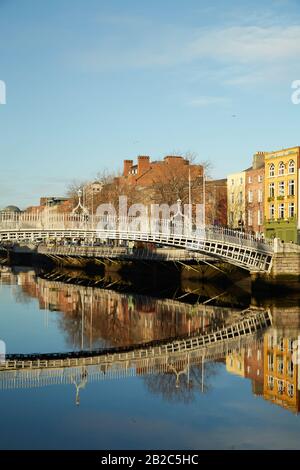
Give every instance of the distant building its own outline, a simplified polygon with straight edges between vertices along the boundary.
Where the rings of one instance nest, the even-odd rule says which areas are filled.
[[[101,192],[103,188],[103,183],[100,181],[95,181],[85,185],[83,189],[84,196],[86,200],[91,200],[93,197]]]
[[[227,224],[230,228],[243,230],[245,227],[245,223],[246,219],[245,214],[246,207],[245,198],[245,192],[246,190],[245,186],[246,174],[246,170],[241,172],[235,173],[228,175],[227,180]]]
[[[265,154],[264,152],[257,152],[253,157],[253,165],[245,171],[245,224],[246,230],[258,234],[263,233],[264,215],[264,190],[265,164],[264,160]]]
[[[162,183],[169,187],[171,193],[172,203],[176,203],[176,180],[178,183],[178,187],[188,190],[189,178],[191,182],[192,204],[202,204],[205,198],[205,223],[211,225],[226,225],[227,197],[227,183],[226,179],[215,180],[207,179],[204,184],[204,167],[200,164],[193,164],[183,156],[165,156],[164,159],[159,161],[151,161],[149,156],[138,156],[137,164],[133,164],[133,160],[124,160],[123,175],[118,180],[129,185],[135,186],[138,189],[145,189],[146,192],[141,193],[141,202],[147,202],[151,201],[151,203],[162,202],[156,200],[154,185]],[[185,203],[189,202],[186,197]],[[166,200],[165,203],[171,202]]]
[[[10,205],[6,207],[1,210],[0,209],[0,213],[2,213],[13,214],[11,213],[17,214],[23,212],[16,206]]]
[[[206,201],[205,205],[206,209],[206,214],[205,221],[207,225],[217,225],[226,226],[227,222],[227,179],[220,179],[218,180],[207,180],[205,184],[205,195]]]
[[[40,204],[36,206],[31,206],[25,209],[25,213],[40,213],[46,211],[53,214],[56,213],[62,213],[67,212],[65,213],[72,211],[73,203],[70,198],[62,197],[50,196],[45,197],[40,197]]]
[[[300,155],[300,147],[295,147],[273,152],[265,153],[265,234],[267,238],[277,237],[286,242],[292,242],[299,243],[299,220],[298,201],[299,179]]]
[[[138,185],[144,187],[149,187],[156,181],[164,177],[165,172],[174,172],[182,175],[182,170],[187,176],[187,170],[190,169],[191,174],[191,178],[202,177],[203,175],[203,166],[198,164],[191,164],[189,160],[181,156],[166,156],[162,161],[150,161],[150,156],[138,156],[137,164],[133,164],[133,160],[124,160],[123,173],[122,178],[132,185]]]

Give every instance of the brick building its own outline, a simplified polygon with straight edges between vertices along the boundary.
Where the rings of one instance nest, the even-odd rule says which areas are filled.
[[[73,208],[74,202],[69,198],[61,197],[57,197],[51,196],[53,197],[40,197],[40,204],[36,206],[31,206],[27,208],[24,212],[30,213],[34,213],[36,214],[45,211],[52,214],[59,213],[66,213],[70,212]]]
[[[205,184],[205,195],[206,199],[205,203],[206,211],[205,221],[207,225],[217,225],[226,226],[227,222],[227,179],[220,179],[218,180],[207,180]]]
[[[123,174],[121,178],[125,179],[130,185],[138,185],[144,187],[152,186],[155,181],[159,180],[165,176],[166,172],[188,177],[188,173],[190,169],[192,179],[203,176],[203,166],[198,164],[190,164],[190,161],[181,156],[166,156],[163,160],[150,162],[150,156],[138,156],[137,164],[133,164],[133,160],[124,160]]]
[[[245,377],[252,380],[252,390],[255,395],[263,395],[264,375],[264,345],[262,340],[258,340],[248,345],[245,349],[244,363]]]
[[[256,234],[263,233],[264,213],[264,182],[265,170],[264,166],[265,152],[257,152],[253,157],[253,163],[251,167],[245,170],[245,227],[247,231],[253,232]]]
[[[202,204],[205,191],[205,204],[206,224],[211,224],[226,225],[227,201],[227,179],[214,180],[208,179],[204,182],[204,170],[202,164],[191,164],[190,161],[181,156],[166,156],[163,160],[150,162],[150,156],[138,156],[137,164],[133,164],[133,160],[124,160],[123,175],[118,178],[119,182],[126,183],[139,189],[145,189],[141,196],[144,203],[175,203],[177,198],[180,197],[183,203],[188,203],[188,193],[189,177],[191,181],[191,188],[192,204]],[[161,194],[157,194],[154,188],[161,184],[162,188]]]

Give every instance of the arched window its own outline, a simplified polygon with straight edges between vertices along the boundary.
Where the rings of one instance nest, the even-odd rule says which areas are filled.
[[[275,176],[275,165],[272,163],[269,168],[269,176],[271,177]]]
[[[280,162],[279,164],[278,171],[278,175],[284,175],[285,170],[285,166],[283,162]]]
[[[292,174],[295,173],[295,164],[294,160],[290,160],[288,166],[288,173]]]

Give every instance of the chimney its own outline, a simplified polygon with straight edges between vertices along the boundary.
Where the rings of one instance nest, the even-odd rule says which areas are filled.
[[[253,169],[257,169],[262,167],[263,165],[264,167],[265,156],[265,152],[263,152],[259,151],[261,152],[256,152],[253,156]]]
[[[138,176],[140,176],[146,172],[150,167],[150,157],[148,156],[138,156]]]
[[[133,160],[124,160],[123,175],[123,176],[127,176],[129,174],[129,170],[130,170],[133,164]]]

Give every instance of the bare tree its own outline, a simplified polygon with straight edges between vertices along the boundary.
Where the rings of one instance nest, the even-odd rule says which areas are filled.
[[[81,191],[87,183],[87,181],[74,179],[68,184],[66,194],[70,199],[72,199],[76,200],[78,196],[78,192],[81,188]]]
[[[113,183],[114,179],[120,176],[119,172],[109,172],[109,170],[105,169],[100,171],[99,171],[96,176],[96,181],[100,182],[104,185],[111,184]]]

